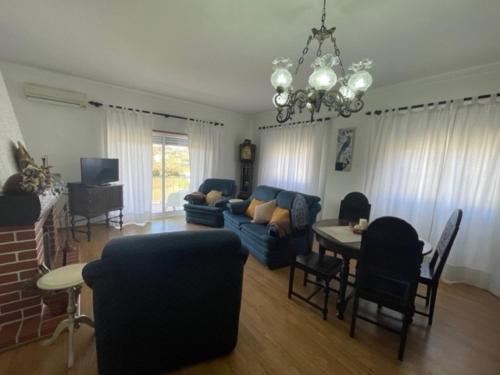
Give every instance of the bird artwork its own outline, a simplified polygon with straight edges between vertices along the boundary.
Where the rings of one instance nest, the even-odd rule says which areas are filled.
[[[337,150],[335,166],[335,171],[351,171],[352,163],[354,138],[355,132],[355,128],[345,128],[343,129],[339,129],[337,139]]]

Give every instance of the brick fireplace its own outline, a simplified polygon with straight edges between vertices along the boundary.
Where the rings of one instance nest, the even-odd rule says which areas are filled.
[[[53,294],[46,294],[36,288],[36,280],[42,272],[44,264],[50,264],[51,268],[60,267],[63,263],[64,250],[65,244],[55,224],[58,213],[56,208],[59,197],[49,197],[42,205],[39,218],[33,224],[18,226],[0,226],[0,351],[50,335],[60,321],[66,317],[66,292],[60,292]],[[70,247],[66,249],[66,263],[76,263],[78,259],[77,252]]]

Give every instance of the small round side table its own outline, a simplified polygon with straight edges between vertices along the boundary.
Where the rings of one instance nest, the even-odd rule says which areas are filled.
[[[74,329],[79,327],[80,324],[85,324],[94,328],[94,322],[88,316],[77,314],[77,309],[78,297],[83,283],[82,270],[86,263],[77,263],[57,268],[43,275],[37,282],[37,287],[42,290],[53,291],[66,289],[68,296],[68,304],[67,309],[68,317],[60,322],[56,328],[51,338],[44,341],[43,345],[51,345],[66,328],[68,331],[68,368],[72,367],[74,362],[73,345],[73,339]]]

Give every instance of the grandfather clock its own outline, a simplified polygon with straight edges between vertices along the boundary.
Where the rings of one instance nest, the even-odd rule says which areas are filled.
[[[253,176],[253,165],[255,158],[255,150],[256,146],[250,142],[252,140],[247,139],[239,146],[240,154],[240,170],[241,168],[240,177],[240,192],[238,196],[239,198],[244,199],[248,198],[252,194]]]

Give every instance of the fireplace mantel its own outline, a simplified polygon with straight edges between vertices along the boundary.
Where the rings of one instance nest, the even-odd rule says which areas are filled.
[[[57,229],[57,208],[60,195],[47,194],[40,197],[28,194],[0,196],[0,351],[50,335],[60,320],[65,318],[66,293],[61,293],[51,296],[43,295],[36,287],[36,280],[42,272],[46,257],[50,256],[52,269],[61,266],[64,245],[59,237]],[[78,259],[76,252],[70,248],[70,253],[66,254],[67,263],[76,263]]]

